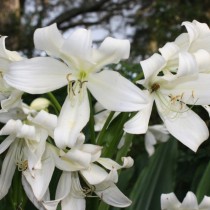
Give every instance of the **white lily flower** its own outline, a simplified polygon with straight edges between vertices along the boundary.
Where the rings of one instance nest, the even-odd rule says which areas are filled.
[[[203,199],[200,204],[201,205],[198,205],[196,196],[195,195],[193,192],[188,192],[182,203],[179,202],[174,193],[164,194],[161,195],[161,209],[164,210],[209,210],[210,208],[210,197],[206,196],[205,195]]]
[[[30,183],[37,196],[38,193],[41,198],[48,187],[47,182],[49,180],[48,176],[46,181],[46,175],[41,185],[32,185],[35,180],[42,180],[43,177],[39,174],[42,174],[44,170],[38,170],[44,166],[43,168],[47,170],[49,176],[50,176],[50,171],[54,170],[53,163],[49,165],[49,159],[52,163],[53,158],[49,158],[44,155],[46,153],[45,150],[46,140],[49,135],[53,134],[52,130],[55,128],[57,121],[57,117],[44,111],[40,111],[34,118],[28,115],[28,119],[23,122],[19,120],[9,120],[4,127],[0,130],[0,135],[9,135],[0,145],[0,154],[9,148],[9,149],[3,162],[0,178],[0,199],[4,197],[7,193],[11,184],[13,175],[17,166],[18,170],[23,172],[27,174],[27,179]]]
[[[111,111],[107,110],[98,102],[97,102],[94,107],[94,109],[96,114],[94,116],[94,120],[95,124],[94,126],[94,130],[97,132],[101,131]],[[112,120],[120,114],[120,112],[115,112],[113,117]]]
[[[186,63],[186,56],[191,59],[191,63],[196,62],[196,63],[199,68],[199,72],[203,72],[208,73],[210,72],[210,49],[209,45],[210,39],[210,30],[207,24],[199,22],[195,20],[191,22],[186,21],[186,22],[181,23],[186,27],[188,33],[183,33],[177,37],[175,41],[173,42],[167,43],[166,45],[159,49],[159,50],[164,58],[167,62],[167,66],[168,67],[163,70],[166,71],[177,72],[177,67],[180,59],[181,60]],[[192,72],[194,68],[192,68],[191,71]]]
[[[171,134],[181,142],[195,152],[201,143],[207,139],[209,135],[208,129],[204,121],[185,104],[196,105],[204,105],[210,103],[210,75],[198,74],[187,77],[185,73],[192,65],[187,66],[187,62],[181,63],[178,73],[181,76],[173,75],[158,76],[159,72],[165,67],[166,63],[163,57],[159,54],[155,54],[147,60],[141,62],[145,77],[145,81],[138,81],[148,90],[144,90],[147,95],[150,102],[148,106],[135,115],[132,119],[125,123],[124,130],[129,133],[138,134],[147,132],[148,124],[152,109],[153,102],[155,101],[158,112],[166,127],[170,134]]]
[[[111,205],[118,207],[125,207],[130,205],[131,201],[118,189],[114,183],[118,182],[118,177],[117,170],[124,168],[130,168],[133,164],[133,159],[130,157],[123,158],[123,164],[121,165],[112,160],[108,158],[100,158],[102,148],[100,146],[88,144],[82,144],[82,142],[66,152],[58,149],[51,145],[51,150],[53,154],[56,166],[63,171],[58,184],[56,192],[55,200],[41,199],[43,200],[42,204],[44,205],[47,210],[56,210],[58,204],[61,202],[62,210],[68,209],[72,208],[76,210],[85,209],[85,198],[91,197],[99,197],[105,202]],[[81,183],[86,183],[85,185],[80,183],[80,178],[84,181]],[[103,167],[104,167],[111,172],[109,174]],[[100,166],[95,164],[96,161]],[[94,196],[93,193],[97,194]]]
[[[152,156],[154,154],[155,150],[154,145],[156,145],[158,141],[159,142],[166,142],[170,138],[169,133],[164,125],[152,125],[154,126],[149,126],[147,131],[145,135],[145,146],[147,153],[148,151],[149,156]]]
[[[14,51],[10,51],[5,48],[5,42],[6,36],[2,36],[1,38],[0,36],[0,98],[2,111],[8,110],[8,109],[16,107],[20,105],[21,101],[22,91],[21,91],[14,89],[11,85],[10,87],[6,81],[5,82],[4,76],[8,70],[9,68],[9,64],[15,61],[19,61],[23,59],[18,53]]]
[[[7,83],[20,90],[34,94],[49,92],[64,86],[68,85],[68,94],[61,111],[58,121],[58,126],[55,131],[55,142],[60,148],[71,147],[75,145],[77,137],[89,119],[89,104],[87,94],[87,88],[91,92],[94,97],[107,109],[115,111],[134,111],[143,108],[147,102],[142,92],[131,82],[123,77],[117,72],[109,70],[105,70],[101,71],[104,66],[113,63],[118,63],[121,59],[125,59],[129,57],[130,45],[129,41],[116,39],[109,37],[104,40],[98,49],[92,48],[91,31],[83,29],[78,29],[65,40],[58,30],[56,24],[36,30],[34,36],[35,48],[46,51],[48,55],[61,59],[63,62],[51,57],[40,57],[18,62],[10,65],[10,69],[5,78]]]

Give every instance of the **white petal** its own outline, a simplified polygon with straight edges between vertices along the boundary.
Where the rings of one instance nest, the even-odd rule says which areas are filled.
[[[69,68],[63,63],[55,59],[47,57],[39,57],[21,61],[11,63],[9,71],[5,74],[4,78],[8,84],[20,90],[33,94],[39,94],[48,92],[60,88],[64,86],[68,83],[66,77],[70,72]]]
[[[179,54],[179,64],[177,73],[177,77],[185,76],[190,75],[190,76],[194,74],[198,73],[198,66],[194,57],[194,56],[189,53],[185,52],[183,52]]]
[[[91,154],[91,162],[95,162],[101,155],[102,147],[97,145],[87,144],[83,144],[82,146],[81,144],[80,150],[82,150],[84,152]]]
[[[191,43],[198,38],[199,34],[198,28],[192,23],[187,21],[186,21],[181,24],[185,26],[187,30],[189,35],[189,39],[190,43]]]
[[[168,42],[170,43],[166,43],[162,48],[159,48],[159,50],[163,57],[166,61],[170,59],[174,58],[174,56],[176,56],[179,52],[179,47],[173,42]]]
[[[24,190],[26,194],[29,199],[37,209],[42,210],[47,210],[42,206],[41,202],[38,201],[34,195],[31,187],[24,176],[22,174],[22,183]]]
[[[16,168],[15,158],[17,146],[17,144],[12,144],[14,145],[11,145],[7,153],[2,165],[0,179],[0,200],[7,194],[11,185],[13,176]]]
[[[56,195],[55,198],[60,200],[67,196],[70,191],[71,187],[71,181],[72,183],[71,176],[71,171],[70,173],[68,172],[63,172],[59,180],[56,191]]]
[[[192,23],[195,24],[198,29],[201,36],[203,36],[210,35],[210,29],[206,23],[201,23],[195,20],[193,20]]]
[[[4,36],[2,37],[0,37],[0,58],[1,58],[11,61],[17,61],[22,59],[20,55],[18,53],[14,51],[10,51],[5,48],[5,39],[8,37]],[[5,70],[7,69],[0,69],[4,71]]]
[[[76,58],[78,58],[82,60],[89,60],[91,55],[91,48],[92,42],[91,31],[89,30],[83,29],[82,28],[75,30],[64,42],[61,50],[66,56],[70,56],[69,58],[70,60]]]
[[[210,53],[205,50],[201,49],[202,50],[199,50],[195,53],[194,54],[197,64],[198,64],[199,72],[208,72],[209,74],[210,70]]]
[[[149,102],[147,106],[140,111],[132,118],[124,124],[124,131],[128,133],[135,134],[141,134],[146,133],[146,130],[147,132],[150,117],[153,105],[153,101],[154,101],[153,97],[150,97],[150,99],[148,94],[148,98]]]
[[[118,170],[124,168],[129,168],[133,166],[133,162],[134,162],[132,158],[130,157],[123,157],[122,159],[123,163],[124,164],[120,165],[118,163],[113,160],[109,158],[100,158],[96,161],[99,163],[104,167],[107,169],[111,170],[115,169]]]
[[[147,101],[145,96],[143,92],[136,86],[131,82],[125,78],[123,77],[117,72],[106,70],[104,70],[104,71],[90,75],[89,81],[87,84],[87,86],[90,91],[93,95],[106,109],[114,111],[136,111],[141,109],[146,106]]]
[[[209,210],[210,208],[210,197],[208,196],[204,196],[204,197],[199,206],[199,210]]]
[[[166,63],[164,58],[160,55],[156,53],[154,54],[149,58],[145,60],[140,62],[141,65],[144,73],[144,76],[146,80],[150,78],[153,74],[154,76],[158,74],[160,70],[164,67]]]
[[[99,50],[95,50],[93,56],[94,57],[93,60],[95,61],[96,65],[96,70],[99,70],[106,65],[114,63],[118,63],[121,59],[126,59],[129,57],[130,51],[130,44],[129,40],[122,40],[109,37],[107,37],[102,43],[98,49]]]
[[[11,144],[15,139],[17,137],[14,135],[10,135],[5,139],[4,139],[2,143],[0,145],[0,154],[2,154]]]
[[[81,173],[88,182],[89,184],[94,185],[99,183],[103,181],[107,178],[108,174],[103,168],[95,164],[91,164],[89,168],[86,170],[82,170],[80,171]]]
[[[69,194],[71,187],[71,173],[69,173],[63,172],[59,180],[58,185],[56,191],[56,193],[55,200],[43,199],[42,203],[44,207],[48,210],[56,210],[57,208],[58,203],[62,200]]]
[[[0,135],[4,135],[17,134],[20,130],[22,126],[22,122],[20,120],[16,120],[10,119],[12,120],[9,120],[5,126],[0,130]]]
[[[104,189],[102,190],[97,190],[99,187],[102,189],[102,186],[98,185],[97,187],[96,185],[96,190],[95,192],[104,202],[112,206],[122,208],[129,207],[127,206],[131,205],[132,201],[127,198],[117,187],[115,184],[111,183],[109,184],[106,185],[108,186],[102,184]]]
[[[150,133],[149,129],[145,135],[145,148],[149,155],[149,156],[153,155],[155,150],[154,147],[154,146],[157,142],[156,138],[155,137],[151,131]]]
[[[30,170],[23,171],[23,174],[27,180],[31,187],[35,196],[40,201],[46,192],[50,182],[51,178],[52,177],[55,165],[52,157],[50,154],[50,152],[48,152],[43,155],[42,167],[41,169],[37,169],[33,171],[34,175],[32,176],[29,171]]]
[[[34,40],[35,48],[37,49],[46,51],[48,55],[59,57],[60,51],[60,49],[64,41],[64,40],[57,27],[56,23],[55,23],[51,25],[43,28],[36,29],[34,33]]]
[[[62,200],[61,204],[62,210],[71,210],[69,209],[76,210],[85,210],[86,208],[86,203],[84,198],[77,198],[70,194],[67,197]]]
[[[178,200],[174,193],[170,193],[168,194],[162,194],[161,197],[161,209],[164,210],[178,210],[181,204]]]
[[[73,152],[67,156],[66,153],[62,152],[62,149],[61,152],[58,148],[51,145],[50,144],[50,149],[51,149],[54,161],[55,161],[56,167],[60,169],[60,170],[69,171],[78,171],[78,170],[86,168],[89,163],[91,162],[91,158],[90,154],[84,153],[82,153],[82,160],[80,160],[81,158],[81,152],[79,157],[74,157],[74,160],[72,160],[68,157],[76,153]],[[80,164],[81,162],[82,164],[82,165]],[[79,160],[81,161],[76,161]]]
[[[71,147],[75,145],[78,137],[79,137],[81,131],[87,123],[89,119],[89,117],[90,111],[88,98],[86,89],[84,91],[82,99],[80,94],[78,94],[73,98],[73,102],[72,103],[69,97],[70,96],[67,96],[61,110],[58,120],[58,124],[56,129],[55,130],[54,135],[54,139],[56,143],[56,145],[60,148],[65,148],[66,146]]]
[[[14,108],[19,107],[21,106],[22,100],[21,98],[23,94],[23,92],[18,90],[12,90],[11,94],[10,95],[7,99],[1,101],[1,105],[2,109],[7,110]]]
[[[208,138],[209,134],[208,129],[204,121],[195,113],[191,110],[190,109],[178,112],[170,111],[166,114],[166,110],[162,109],[160,102],[159,103],[157,99],[156,102],[159,114],[163,121],[170,134],[171,134],[181,142],[189,148],[195,152],[196,152],[201,143],[205,141]],[[176,110],[179,110],[178,106]]]
[[[181,209],[197,210],[198,210],[198,205],[196,195],[195,197],[194,193],[190,192],[188,192],[181,205],[180,208]]]
[[[53,136],[53,132],[57,124],[57,116],[53,114],[51,114],[43,110],[41,110],[35,117],[35,118],[30,117],[30,114],[27,119],[31,121],[32,123],[37,124],[42,127],[42,128],[47,130],[50,135]]]

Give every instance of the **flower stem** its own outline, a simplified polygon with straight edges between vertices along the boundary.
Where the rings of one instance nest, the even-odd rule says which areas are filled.
[[[56,114],[60,114],[59,113],[61,109],[61,106],[57,99],[55,97],[51,92],[48,92],[47,94],[49,98],[52,103],[52,105],[54,108],[56,112]]]
[[[90,109],[90,114],[89,125],[90,133],[91,143],[94,144],[96,143],[96,139],[95,135],[94,126],[95,122],[94,121],[94,113],[93,109],[92,98],[90,93],[88,90],[88,94]]]
[[[113,110],[112,113],[111,111],[104,125],[97,138],[97,145],[102,145],[103,141],[103,138],[107,128],[113,117],[115,113]]]

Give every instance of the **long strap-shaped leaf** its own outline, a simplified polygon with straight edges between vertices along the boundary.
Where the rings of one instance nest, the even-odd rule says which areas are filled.
[[[176,163],[177,151],[177,142],[173,139],[163,144],[159,145],[155,153],[148,162],[148,166],[143,170],[136,181],[135,185],[131,193],[130,197],[133,202],[129,210],[160,210],[160,195],[163,193],[168,193],[173,191],[173,176]]]

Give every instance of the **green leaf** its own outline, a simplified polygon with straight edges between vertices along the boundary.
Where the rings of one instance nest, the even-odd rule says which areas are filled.
[[[210,184],[209,180],[210,174],[210,162],[209,162],[200,181],[197,188],[196,195],[199,203],[202,199],[203,199],[204,195],[210,195]]]
[[[173,176],[174,168],[176,163],[177,151],[177,143],[174,139],[162,144],[157,148],[155,153],[150,159],[146,168],[142,171],[137,180],[131,192],[130,198],[133,202],[129,209],[130,210],[135,210],[139,209],[144,210],[160,210],[160,197],[162,193],[168,193],[173,191]]]

